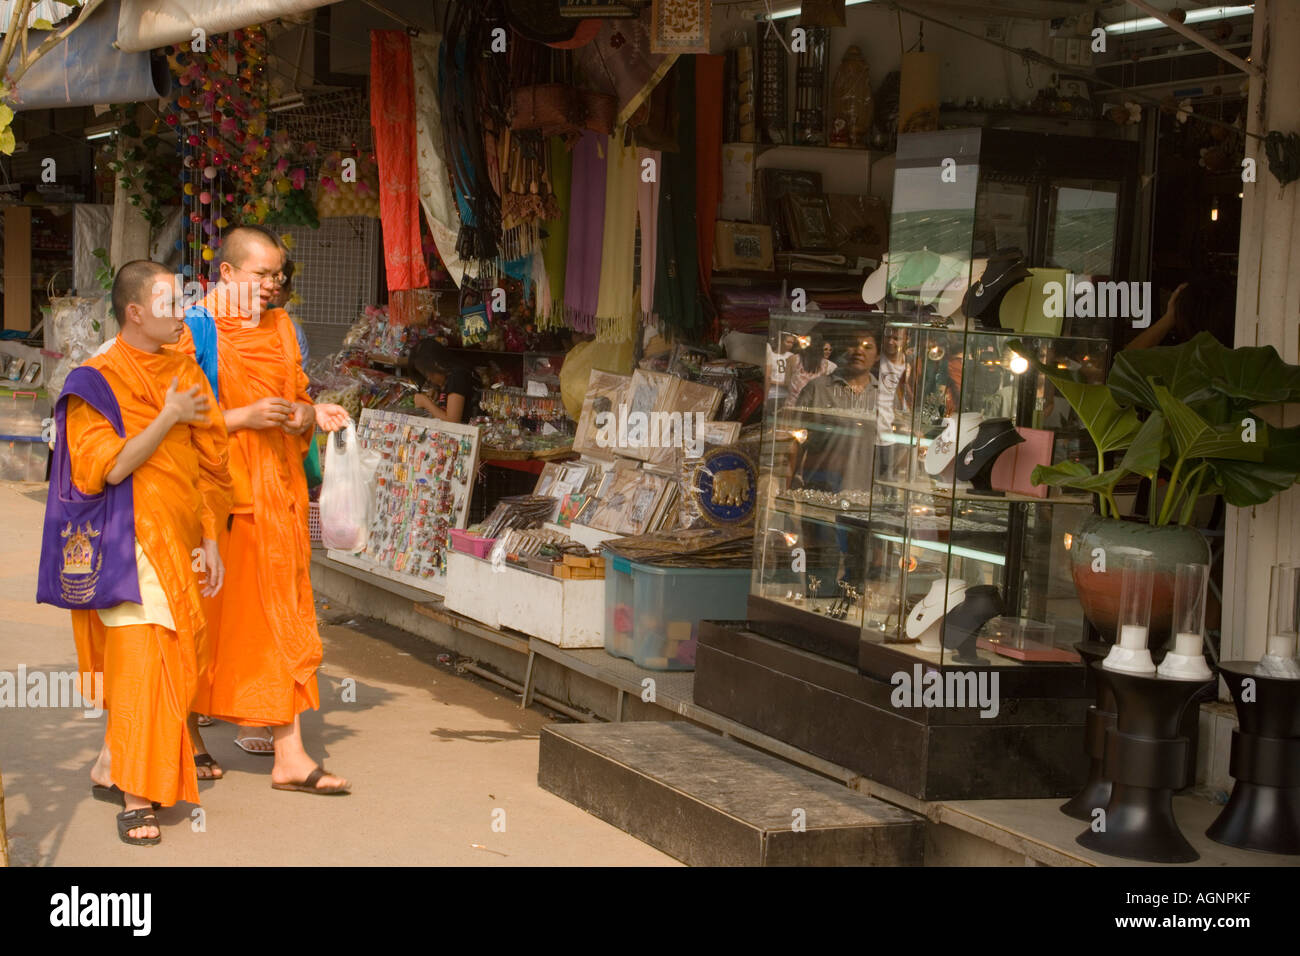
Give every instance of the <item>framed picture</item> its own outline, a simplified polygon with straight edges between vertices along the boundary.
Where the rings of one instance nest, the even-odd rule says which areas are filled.
[[[773,268],[773,243],[771,226],[719,221],[715,230],[715,267],[720,270],[743,269],[769,271]]]

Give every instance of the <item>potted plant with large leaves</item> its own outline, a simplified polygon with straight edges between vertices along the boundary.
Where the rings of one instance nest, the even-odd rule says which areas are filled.
[[[1219,495],[1230,505],[1246,507],[1262,504],[1300,479],[1300,427],[1277,428],[1259,416],[1262,409],[1300,401],[1300,367],[1285,363],[1271,346],[1230,349],[1204,331],[1182,345],[1120,352],[1105,384],[1087,384],[1042,363],[1016,341],[1009,346],[1037,366],[1075,411],[1097,448],[1096,468],[1075,460],[1034,468],[1032,482],[1096,494],[1099,508],[1072,536],[1070,544],[1072,575],[1085,614],[1097,630],[1113,637],[1119,601],[1120,569],[1125,553],[1145,552],[1157,561],[1156,596],[1153,604],[1152,647],[1167,639],[1174,577],[1178,563],[1209,563],[1209,550],[1203,536],[1191,524],[1197,502],[1205,495]],[[1147,519],[1124,519],[1114,496],[1118,483],[1129,474],[1151,479],[1153,492]],[[1154,492],[1163,477],[1162,495]]]

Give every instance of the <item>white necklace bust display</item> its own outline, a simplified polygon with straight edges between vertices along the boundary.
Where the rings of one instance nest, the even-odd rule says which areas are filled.
[[[941,579],[933,582],[928,592],[910,613],[906,623],[906,633],[909,638],[919,639],[921,650],[938,652],[942,650],[942,627],[945,614],[964,600],[964,594],[968,586],[966,581],[959,579]]]
[[[979,412],[969,412],[946,418],[944,431],[933,440],[926,452],[924,463],[926,473],[932,476],[939,476],[948,465],[952,463],[959,448],[973,440],[983,420],[983,415]]]

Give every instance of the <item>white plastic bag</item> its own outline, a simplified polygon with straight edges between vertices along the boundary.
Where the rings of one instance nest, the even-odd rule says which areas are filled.
[[[328,437],[320,504],[321,541],[326,548],[354,552],[364,549],[367,543],[367,532],[370,491],[369,477],[354,427],[350,422],[343,430]]]

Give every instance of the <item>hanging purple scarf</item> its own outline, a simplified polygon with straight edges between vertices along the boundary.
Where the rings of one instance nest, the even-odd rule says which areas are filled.
[[[127,602],[141,604],[135,549],[133,486],[130,476],[117,485],[108,484],[100,494],[84,495],[73,485],[66,427],[66,407],[70,396],[77,395],[102,414],[123,439],[126,434],[119,404],[101,371],[83,365],[70,372],[55,409],[56,437],[55,456],[49,485],[38,574],[37,602],[75,610],[108,608]]]
[[[564,290],[566,322],[577,331],[594,332],[600,281],[605,212],[606,179],[608,160],[608,143],[605,135],[587,131],[574,149],[569,217],[568,249]]]

